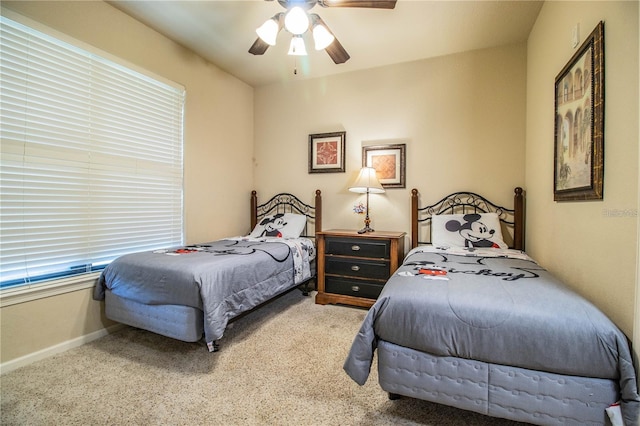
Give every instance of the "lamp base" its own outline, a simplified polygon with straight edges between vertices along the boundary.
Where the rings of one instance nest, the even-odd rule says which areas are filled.
[[[364,221],[365,227],[358,231],[359,234],[362,234],[370,232],[374,232],[374,230],[369,226],[371,222],[369,215],[369,209],[368,204],[369,206],[368,199],[368,191],[367,194],[367,200],[366,215]]]
[[[362,234],[370,232],[374,232],[374,229],[370,228],[368,225],[363,228],[357,231],[358,234]]]

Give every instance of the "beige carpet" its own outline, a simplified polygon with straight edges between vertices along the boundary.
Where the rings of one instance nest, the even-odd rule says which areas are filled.
[[[207,352],[203,344],[189,344],[128,327],[117,333],[1,376],[1,425],[361,425],[517,425],[511,422],[408,398],[391,402],[378,385],[375,367],[366,385],[359,387],[342,371],[342,364],[366,311],[358,308],[315,305],[313,297],[304,297],[296,290],[234,322],[221,341],[221,351],[213,354]]]

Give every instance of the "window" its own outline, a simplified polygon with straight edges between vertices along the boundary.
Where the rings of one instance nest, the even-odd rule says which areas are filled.
[[[182,244],[183,112],[185,93],[183,88],[128,68],[92,51],[87,51],[1,16],[0,27],[1,116],[0,121],[0,289],[100,270],[117,256],[131,252]]]

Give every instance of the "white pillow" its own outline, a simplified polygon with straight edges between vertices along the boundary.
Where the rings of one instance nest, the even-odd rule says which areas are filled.
[[[496,213],[491,213],[473,214],[432,215],[431,233],[432,231],[432,244],[437,247],[481,247],[508,248],[508,246],[503,240],[499,218]]]
[[[304,230],[306,222],[306,216],[292,213],[280,213],[278,214],[266,216],[258,222],[250,234],[250,237],[256,238],[267,237],[298,238]]]

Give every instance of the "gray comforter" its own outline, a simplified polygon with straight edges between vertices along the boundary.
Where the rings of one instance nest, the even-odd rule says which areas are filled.
[[[94,290],[94,299],[103,300],[106,288],[118,296],[148,305],[183,305],[203,310],[205,321],[205,338],[211,349],[214,342],[222,337],[229,320],[311,277],[309,263],[315,254],[313,243],[307,239],[286,240],[271,238],[256,239],[236,238],[215,241],[199,245],[125,255],[118,258],[105,268]]]
[[[354,341],[344,367],[348,375],[360,385],[366,383],[378,339],[441,356],[452,356],[561,374],[619,380],[623,414],[628,425],[637,425],[640,403],[629,345],[625,335],[596,307],[563,285],[549,273],[521,252],[492,249],[460,249],[438,250],[427,246],[413,250],[385,286],[379,298],[367,315]]]

